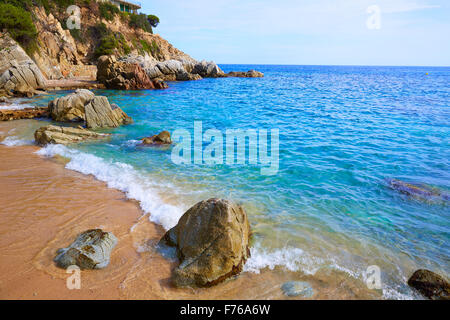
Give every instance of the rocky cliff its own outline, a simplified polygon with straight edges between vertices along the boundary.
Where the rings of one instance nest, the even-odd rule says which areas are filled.
[[[82,6],[80,13],[81,18],[80,29],[68,30],[66,25],[69,15],[64,11],[47,12],[43,7],[34,7],[33,12],[33,18],[37,31],[38,50],[31,56],[48,79],[56,79],[80,77],[95,79],[97,60],[101,53],[105,42],[111,38],[113,45],[108,47],[109,53],[118,57],[130,54],[136,56],[142,56],[147,60],[157,62],[169,60],[179,60],[196,61],[188,55],[174,47],[167,41],[158,35],[147,32],[139,28],[130,27],[129,22],[120,15],[113,15],[113,20],[109,21],[101,17],[98,8],[98,4],[93,0],[89,6]]]

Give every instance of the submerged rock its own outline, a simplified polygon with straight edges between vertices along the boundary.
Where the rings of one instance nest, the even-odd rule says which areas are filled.
[[[180,264],[172,273],[172,281],[174,285],[179,287],[190,286],[197,286],[201,287],[212,286],[240,273],[246,261],[250,255],[249,247],[250,227],[245,211],[242,207],[229,201],[221,199],[210,199],[198,203],[186,212],[175,227],[168,231],[161,240],[159,244],[177,248],[176,249]]]
[[[109,134],[102,134],[91,131],[80,127],[76,128],[70,127],[62,127],[51,125],[47,125],[49,126],[42,127],[37,130],[34,135],[37,144],[43,146],[49,144],[61,144],[65,145],[69,144],[82,142],[88,140],[93,140],[97,139],[106,138],[110,136]]]
[[[281,288],[283,292],[286,296],[292,297],[301,296],[305,298],[310,298],[314,295],[314,291],[310,284],[308,282],[296,281],[291,281],[283,284]]]
[[[67,248],[60,249],[57,251],[57,255],[54,260],[59,268],[68,268],[69,266],[76,265],[82,269],[99,269],[104,268],[109,264],[111,252],[117,243],[117,239],[111,232],[104,232],[100,229],[92,229],[84,232],[77,236],[76,240]]]
[[[243,72],[229,72],[227,75],[227,77],[236,77],[247,78],[251,78],[264,77],[264,74],[255,70],[249,70],[251,71]]]
[[[84,89],[80,89],[64,97],[57,98],[50,102],[48,106],[50,114],[53,120],[63,122],[85,122],[87,127],[92,129],[103,128],[112,128],[132,123],[132,119],[116,105],[111,105],[106,97],[97,96],[91,91]]]
[[[162,131],[162,132],[157,135],[156,135],[142,139],[142,144],[147,145],[168,145],[172,144],[170,133],[167,131]]]
[[[407,195],[418,200],[424,201],[432,203],[444,203],[450,201],[450,194],[436,188],[433,188],[428,186],[411,184],[400,180],[394,179],[390,179],[388,182],[390,187],[395,190]]]
[[[408,281],[408,285],[413,288],[419,291],[423,295],[428,298],[434,300],[450,300],[450,284],[444,279],[439,275],[428,270],[422,269],[415,271]]]

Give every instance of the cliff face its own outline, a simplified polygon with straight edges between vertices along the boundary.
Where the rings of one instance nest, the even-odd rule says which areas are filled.
[[[158,35],[152,34],[141,29],[130,27],[128,21],[124,20],[122,16],[116,15],[112,21],[103,20],[98,11],[98,5],[94,4],[90,6],[81,8],[81,29],[69,31],[65,26],[68,14],[58,11],[47,13],[43,7],[37,7],[33,8],[34,23],[38,32],[38,50],[31,56],[37,64],[47,79],[78,78],[86,78],[95,79],[97,68],[98,50],[105,38],[112,35],[117,43],[116,47],[111,50],[111,54],[118,56],[133,55],[143,56],[149,61],[160,62],[170,60],[179,60],[195,62],[191,57],[173,46],[167,41]]]

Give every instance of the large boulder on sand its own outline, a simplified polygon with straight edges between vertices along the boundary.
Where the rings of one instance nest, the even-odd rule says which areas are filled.
[[[439,275],[428,270],[422,269],[415,271],[408,281],[408,285],[413,288],[419,291],[423,295],[428,298],[434,300],[450,300],[450,284],[444,279]]]
[[[104,268],[109,264],[111,252],[117,243],[117,239],[111,232],[104,232],[99,229],[95,229],[86,231],[80,234],[76,239],[69,247],[60,249],[57,251],[57,255],[54,260],[59,267],[64,268],[68,268],[69,266],[76,265],[82,269],[99,269]]]
[[[36,143],[41,146],[49,144],[61,144],[65,145],[69,144],[82,142],[88,140],[93,140],[97,139],[106,138],[110,136],[107,134],[102,134],[91,131],[80,127],[76,128],[70,127],[62,127],[51,125],[39,128],[34,134]]]
[[[247,216],[242,207],[230,201],[219,199],[210,199],[198,203],[186,212],[175,227],[168,231],[161,240],[159,244],[175,247],[181,264],[173,271],[172,278],[173,284],[179,287],[190,286],[206,287],[214,285],[228,278],[241,272],[246,261],[250,255],[249,248],[250,228]]]
[[[103,128],[111,128],[126,124],[132,123],[132,119],[116,105],[111,105],[106,97],[98,96],[86,89],[80,89],[68,95],[60,98],[57,98],[50,102],[48,106],[50,114],[53,120],[63,122],[85,122],[87,127],[92,129]]]

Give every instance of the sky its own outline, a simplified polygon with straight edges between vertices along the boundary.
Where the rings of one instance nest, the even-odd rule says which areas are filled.
[[[191,0],[136,0],[142,4],[142,12],[157,15],[161,22],[154,32],[166,39],[176,47],[198,60],[214,61],[220,64],[283,64],[306,65],[366,65],[427,66],[450,66],[450,1],[445,0]]]

